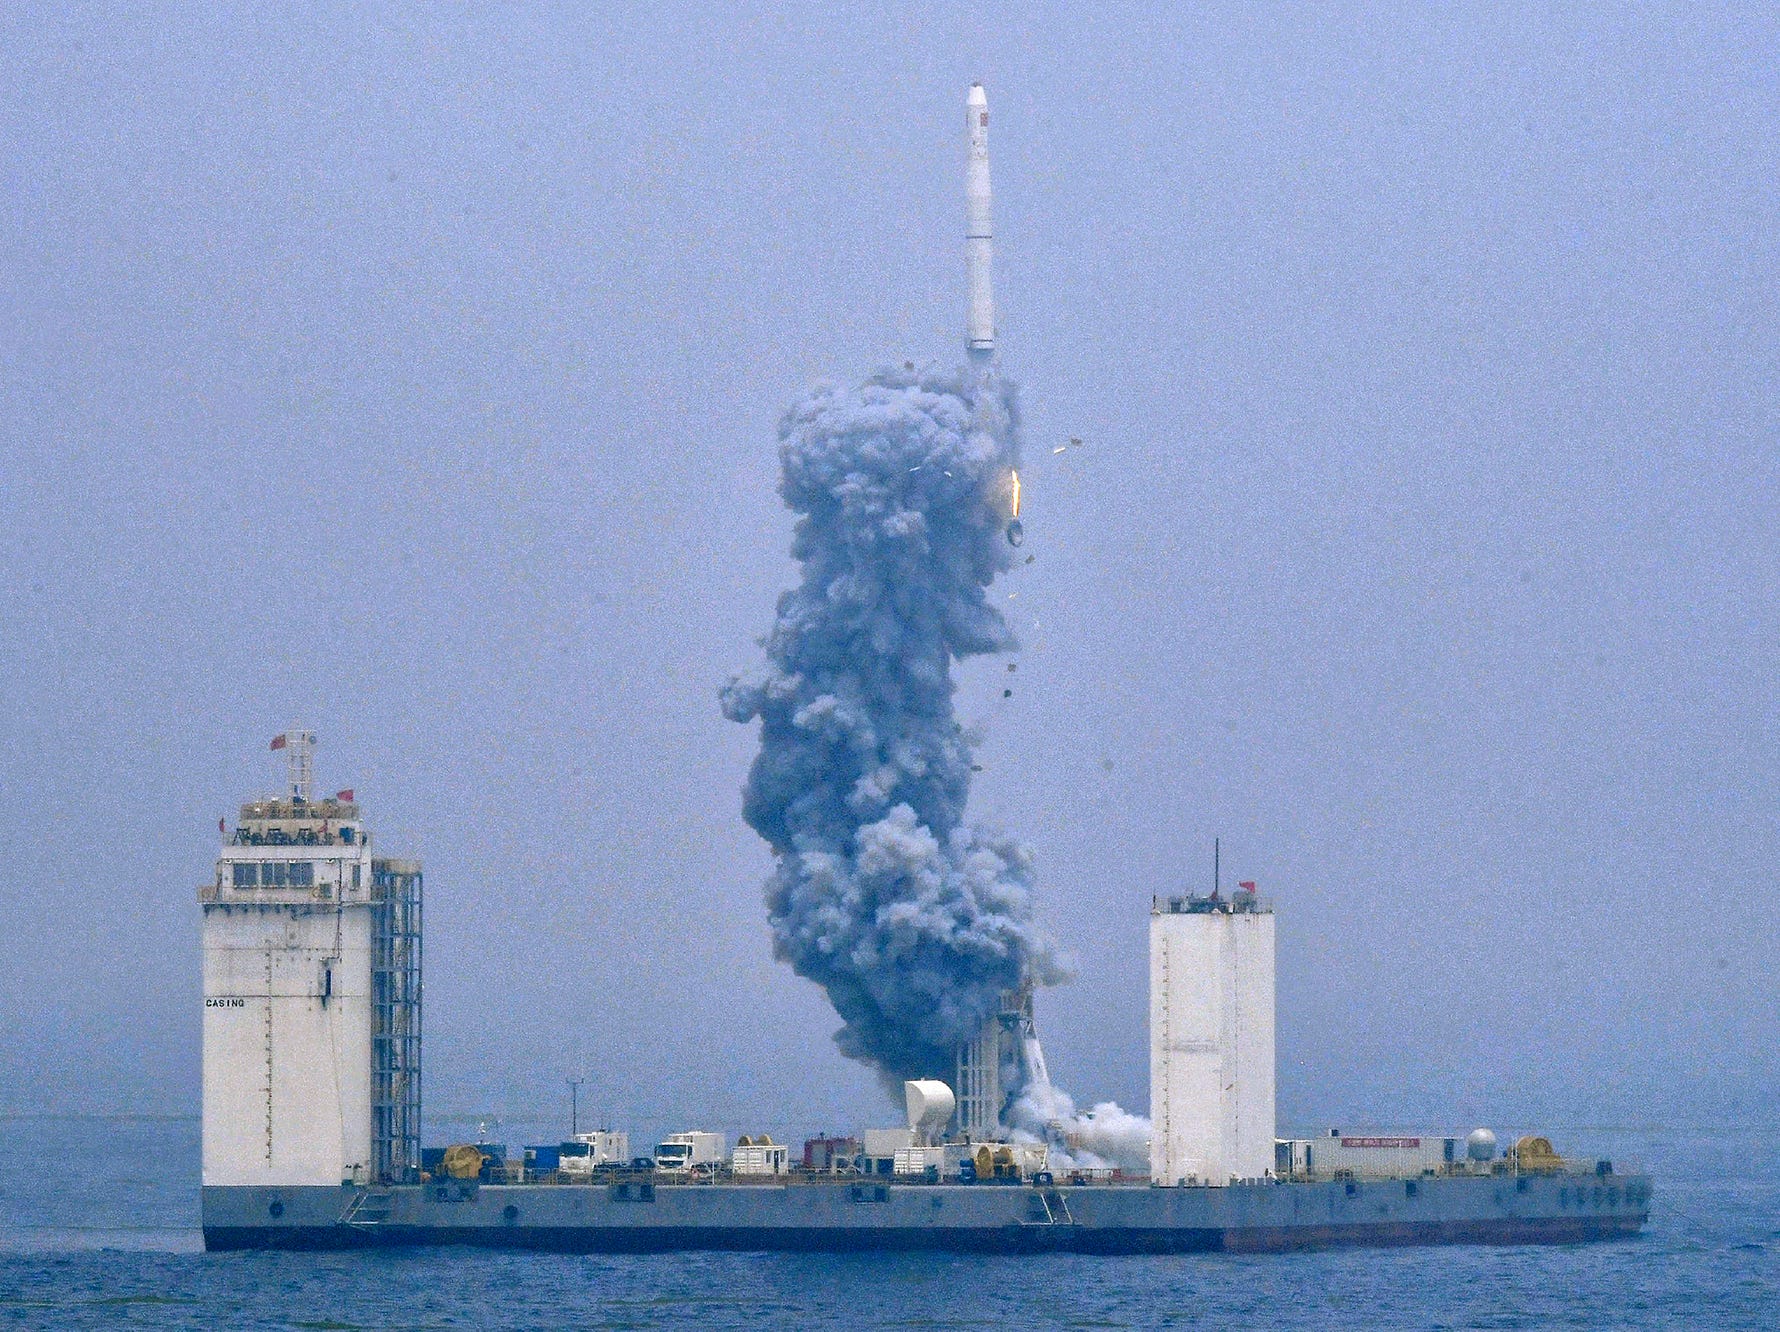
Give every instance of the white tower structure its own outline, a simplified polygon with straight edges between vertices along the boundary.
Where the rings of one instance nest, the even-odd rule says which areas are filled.
[[[1272,908],[1247,891],[1225,900],[1215,890],[1210,897],[1155,898],[1150,928],[1151,1180],[1156,1185],[1199,1184],[1224,1185],[1234,1179],[1260,1178],[1273,1168],[1275,1157],[1275,935]]]
[[[350,790],[316,802],[311,791],[313,734],[292,730],[272,741],[290,762],[285,794],[243,805],[236,828],[225,835],[213,883],[201,888],[203,968],[202,1177],[206,1186],[402,1183],[417,1176],[420,1101],[421,877],[418,863],[377,858]]]

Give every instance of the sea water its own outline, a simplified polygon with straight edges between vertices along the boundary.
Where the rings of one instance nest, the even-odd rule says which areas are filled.
[[[536,1329],[703,1328],[1204,1328],[1327,1329],[1780,1329],[1780,1133],[1697,1129],[1567,1129],[1552,1135],[1577,1152],[1639,1162],[1656,1177],[1651,1223],[1639,1239],[1573,1246],[1441,1247],[1256,1256],[1202,1255],[1156,1257],[735,1254],[575,1256],[450,1249],[331,1254],[203,1252],[198,1227],[196,1119],[23,1117],[0,1122],[0,1328]]]

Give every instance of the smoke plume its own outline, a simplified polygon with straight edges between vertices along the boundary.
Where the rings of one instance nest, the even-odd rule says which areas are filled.
[[[1139,1174],[1148,1170],[1152,1121],[1122,1109],[1116,1102],[1105,1101],[1079,1113],[1068,1093],[1046,1081],[1031,1080],[1021,1087],[1003,1116],[1015,1141],[1045,1142],[1051,1145],[1050,1166],[1054,1169],[1116,1167]]]
[[[953,661],[1015,648],[1014,634],[987,596],[988,586],[1013,560],[1007,539],[1018,432],[1013,395],[992,371],[883,371],[855,389],[820,385],[785,415],[780,428],[783,500],[798,516],[793,546],[802,582],[781,596],[760,672],[731,681],[721,695],[725,715],[738,722],[761,721],[761,747],[744,790],[744,815],[777,857],[766,895],[776,955],[825,989],[844,1024],[835,1038],[844,1054],[874,1066],[889,1085],[917,1076],[951,1079],[956,1045],[983,1028],[1005,990],[1062,979],[1059,952],[1034,922],[1032,860],[1020,844],[965,822],[972,754],[954,711]]]

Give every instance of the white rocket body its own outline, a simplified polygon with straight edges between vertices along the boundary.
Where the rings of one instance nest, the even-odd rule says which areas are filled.
[[[991,274],[992,246],[991,195],[988,150],[988,115],[986,94],[981,84],[972,84],[967,101],[968,150],[967,169],[967,226],[966,245],[968,297],[967,347],[973,360],[986,360],[994,356],[994,324]]]

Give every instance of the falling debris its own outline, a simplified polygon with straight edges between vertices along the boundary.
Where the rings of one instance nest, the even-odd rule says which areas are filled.
[[[1009,673],[1017,672],[1017,663],[1009,662],[1006,668]]]
[[[1028,565],[1032,564],[1035,560],[1035,555],[1029,554],[1023,562]]]
[[[1114,770],[1114,764],[1110,757],[1102,758],[1102,767],[1105,772],[1110,773]]]
[[[1071,437],[1069,442],[1071,447],[1081,447],[1083,443],[1082,439],[1078,437]]]
[[[1067,446],[1057,446],[1053,451],[1054,455],[1065,453]]]
[[[1013,697],[1013,691],[1009,688],[1004,688],[1003,695],[1004,699]]]

